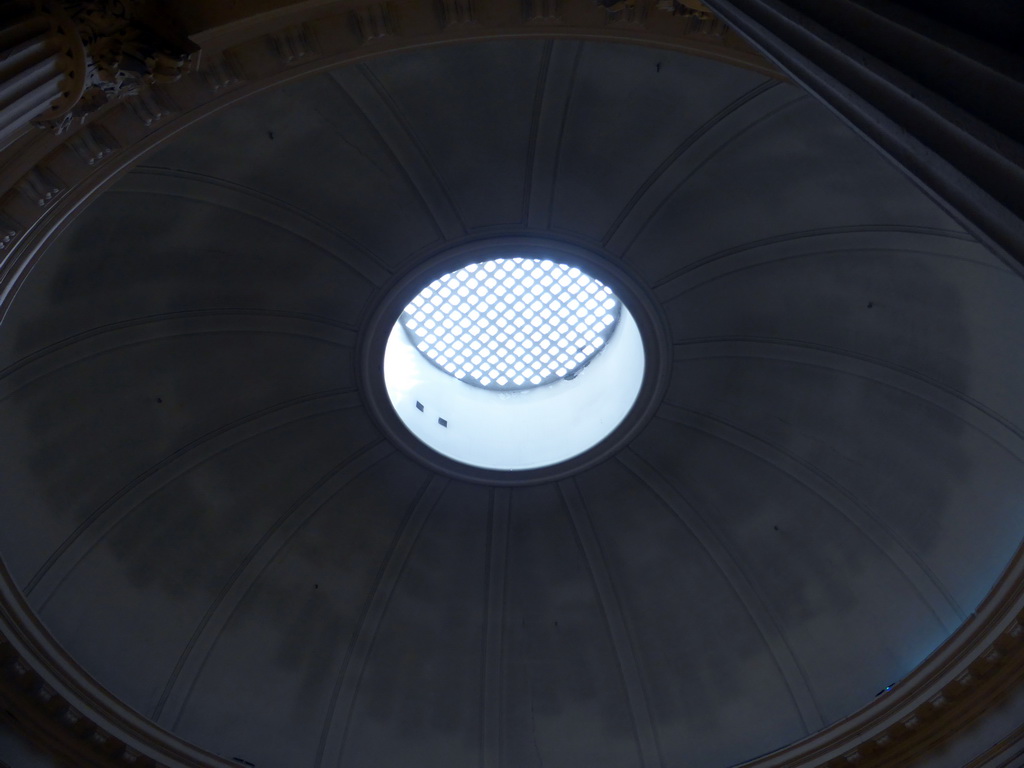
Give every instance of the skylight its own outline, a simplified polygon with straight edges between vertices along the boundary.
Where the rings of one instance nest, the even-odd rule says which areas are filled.
[[[574,267],[548,260],[512,257],[471,264],[432,281],[405,308],[400,320],[414,346],[428,361],[455,378],[486,389],[523,390],[577,375],[605,346],[621,315],[621,303],[607,286]]]
[[[381,371],[388,404],[372,400],[390,435],[422,461],[460,477],[486,478],[488,482],[528,482],[540,476],[556,476],[593,461],[626,435],[622,424],[633,411],[647,377],[646,346],[640,329],[653,327],[645,314],[642,327],[632,313],[635,305],[645,309],[629,276],[597,256],[563,243],[510,238],[466,244],[418,267],[394,287],[370,323],[371,335],[366,347],[367,396],[376,399],[376,372]]]

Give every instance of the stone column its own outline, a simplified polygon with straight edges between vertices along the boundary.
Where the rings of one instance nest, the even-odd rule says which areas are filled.
[[[140,3],[135,0],[0,0],[0,144],[30,122],[62,132],[86,121],[89,115],[110,103],[139,95],[155,84],[173,82],[197,63],[198,49],[167,19],[155,26],[139,19]]]
[[[86,75],[84,49],[73,25],[64,16],[41,4],[8,0],[0,4],[0,145],[32,120],[55,119],[66,113],[81,96]]]
[[[912,177],[989,246],[1024,270],[1024,57],[1005,46],[1006,39],[1019,39],[1009,25],[1024,33],[1024,4],[997,0],[987,4],[959,3],[961,13],[971,23],[950,27],[949,2],[930,9],[930,3],[843,0],[704,0],[708,6],[797,82],[830,107]],[[979,31],[992,30],[981,39]]]

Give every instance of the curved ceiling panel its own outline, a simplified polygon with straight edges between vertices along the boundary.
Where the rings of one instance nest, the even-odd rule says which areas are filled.
[[[151,156],[106,192],[51,245],[20,290],[0,333],[0,492],[7,514],[0,541],[5,562],[52,633],[106,688],[160,725],[221,755],[262,765],[357,766],[729,765],[784,745],[851,713],[917,664],[972,612],[1024,535],[1021,409],[1024,285],[859,139],[799,90],[749,72],[671,52],[591,42],[522,40],[434,48],[367,61],[268,92],[213,116]],[[460,482],[431,471],[389,440],[366,408],[356,354],[371,314],[404,272],[444,249],[489,234],[562,238],[628,270],[650,294],[671,339],[671,375],[654,415],[630,444],[600,466],[560,481],[508,487]]]

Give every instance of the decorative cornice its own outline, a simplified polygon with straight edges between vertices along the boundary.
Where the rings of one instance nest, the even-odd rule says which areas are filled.
[[[1021,725],[1003,739],[962,767],[964,768],[1011,768],[1024,760],[1024,725]]]
[[[28,0],[3,4],[4,37],[0,47],[0,57],[5,63],[4,93],[0,95],[0,144],[22,133],[30,122],[63,134],[83,124],[90,115],[108,105],[133,97],[144,98],[152,85],[173,82],[198,63],[198,47],[182,35],[158,31],[138,17],[134,0]]]
[[[795,744],[744,764],[744,768],[801,768],[813,766],[824,768],[896,768],[907,764],[942,743],[982,715],[993,703],[1024,683],[1024,551],[1019,552],[976,612],[914,671],[860,711]]]
[[[658,0],[657,6],[659,10],[670,12],[674,16],[678,16],[685,20],[694,32],[716,36],[723,36],[729,27],[721,19],[714,15],[710,9],[699,0]]]
[[[44,4],[44,13],[55,19],[70,42],[64,56],[69,77],[78,84],[77,97],[52,117],[43,116],[39,124],[63,133],[85,122],[87,116],[106,105],[134,97],[139,101],[149,95],[153,85],[175,82],[198,64],[198,47],[182,35],[158,31],[138,18],[138,0],[63,0]]]
[[[29,739],[61,761],[78,766],[152,768],[156,766],[229,768],[232,763],[181,741],[124,705],[92,679],[52,638],[15,587],[8,571],[0,563],[0,705]]]
[[[744,764],[745,768],[899,768],[947,740],[982,715],[988,707],[1024,683],[1024,559],[1019,555],[976,614],[920,667],[862,711],[796,744]],[[87,675],[49,636],[12,583],[8,572],[0,565],[0,706],[14,716],[20,729],[45,749],[76,765],[118,768],[201,766],[228,768],[233,763],[187,744],[124,706]],[[988,762],[1017,747],[1019,741],[1011,738],[981,756]]]
[[[169,58],[173,47],[160,42],[170,37],[141,31],[129,9],[120,15],[115,0],[77,2],[71,8],[82,29],[80,54],[65,56],[93,69],[78,105],[44,124],[58,130],[25,134],[9,145],[0,164],[0,308],[11,287],[12,270],[18,274],[56,227],[140,156],[205,115],[242,97],[347,61],[427,45],[497,37],[562,37],[624,41],[666,47],[751,69],[776,78],[775,70],[731,31],[692,13],[647,13],[648,4],[634,6],[629,14],[618,14],[587,0],[452,0],[439,6],[433,0],[399,4],[390,0],[357,6],[343,1],[301,5],[290,15],[286,8],[195,36],[203,52]],[[104,41],[98,31],[106,24],[123,44]],[[60,29],[80,29],[65,15]],[[47,6],[55,18],[62,13],[55,5]]]
[[[110,2],[74,2],[60,23],[69,36],[65,58],[87,68],[78,99],[57,109],[34,135],[22,135],[7,151],[0,166],[0,318],[37,255],[90,200],[153,148],[213,111],[275,85],[369,55],[476,38],[558,36],[627,41],[673,48],[776,76],[773,69],[734,34],[706,34],[683,15],[648,14],[623,26],[592,0],[432,0],[404,5],[385,0],[360,5],[347,2],[319,3],[315,12],[278,10],[267,19],[246,20],[199,37],[204,56],[173,54],[162,38],[137,25],[129,8]],[[186,743],[124,706],[66,655],[35,616],[0,563],[0,707],[10,713],[22,732],[60,760],[72,765],[117,767],[216,766],[227,768],[233,764]],[[63,12],[51,4],[51,19]]]

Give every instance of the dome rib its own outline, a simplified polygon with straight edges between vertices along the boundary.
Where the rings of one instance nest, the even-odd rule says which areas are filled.
[[[726,266],[725,270],[709,276],[694,284],[686,285],[664,302],[675,300],[718,280],[724,279],[758,268],[775,266],[779,263],[808,258],[826,258],[840,255],[859,254],[891,254],[891,248],[879,247],[852,246],[848,247],[835,247],[824,250],[817,248],[807,252],[785,254],[733,267]],[[901,255],[911,255],[946,258],[967,262],[974,266],[999,269],[973,260],[957,256],[921,250],[902,249]],[[703,267],[710,263],[721,268],[721,263],[705,262],[699,266]],[[746,248],[739,252],[749,252]]]
[[[356,344],[352,326],[329,319],[301,313],[262,309],[210,308],[165,313],[128,319],[90,329],[53,343],[11,364],[0,373],[0,401],[43,378],[88,359],[159,341],[203,334],[253,334],[284,335],[312,340],[350,349]]]
[[[124,519],[173,480],[221,454],[254,438],[307,419],[359,407],[360,403],[357,390],[349,388],[302,396],[255,412],[222,426],[197,438],[155,464],[120,489],[92,513],[72,532],[40,567],[24,587],[25,594],[31,597],[35,610],[41,612],[56,593],[72,570]],[[55,570],[58,563],[64,563],[63,569]]]
[[[315,767],[343,765],[343,754],[359,689],[380,627],[393,594],[421,532],[431,515],[440,503],[451,481],[441,476],[430,475],[424,481],[410,505],[406,516],[392,541],[373,586],[368,595],[333,685],[325,713],[316,755]]]
[[[564,128],[583,41],[550,41],[546,49],[542,73],[543,81],[538,82],[539,95],[535,95],[531,126],[532,163],[527,170],[525,190],[527,213],[525,220],[526,226],[537,228],[551,227],[556,197],[556,173],[560,155]]]
[[[651,287],[664,305],[712,280],[734,274],[738,269],[730,270],[690,286],[682,278],[694,271],[753,252],[798,243],[807,247],[806,252],[794,253],[788,251],[778,258],[757,262],[753,266],[773,263],[792,258],[822,256],[843,251],[841,249],[823,247],[817,240],[829,241],[836,238],[841,244],[847,240],[869,239],[869,243],[862,246],[851,246],[845,250],[858,251],[882,249],[879,235],[885,235],[889,240],[883,246],[890,252],[894,250],[893,235],[913,235],[913,242],[919,245],[922,236],[961,243],[973,241],[964,232],[921,227],[889,225],[858,225],[854,226],[828,227],[798,231],[752,241],[724,249],[695,260],[653,281]],[[979,266],[1009,272],[1009,270],[991,262],[965,258],[962,254],[945,253],[938,250],[928,251],[912,251],[901,247],[899,253],[919,253],[968,261]],[[672,284],[682,281],[683,286],[680,290]]]
[[[346,96],[379,139],[431,218],[439,237],[448,240],[464,235],[468,229],[448,189],[424,147],[384,85],[364,63],[344,72],[356,73],[342,82],[340,73],[332,72],[327,76]]]
[[[636,634],[621,606],[601,543],[577,480],[574,476],[557,484],[566,511],[571,521],[576,541],[585,560],[615,654],[631,715],[641,768],[656,768],[663,765],[656,729],[642,669],[635,647]]]
[[[377,437],[337,463],[312,486],[306,489],[288,509],[277,518],[245,556],[209,606],[180,655],[151,716],[155,721],[173,729],[179,722],[204,665],[241,602],[269,565],[297,532],[332,499],[354,480],[398,451],[382,438]]]
[[[698,511],[697,506],[633,448],[626,448],[616,459],[660,498],[715,565],[744,607],[772,656],[808,734],[815,732],[827,724],[814,695],[806,674],[782,630],[780,621],[767,598],[756,585],[756,580],[728,548],[708,515]]]
[[[268,194],[225,179],[188,170],[141,166],[130,173],[108,193],[135,195],[141,194],[174,197],[230,210],[271,225],[314,246],[320,255],[325,256],[349,272],[354,272],[376,288],[385,283],[393,272],[371,249],[328,223],[292,204]],[[354,250],[360,258],[349,256]]]
[[[742,450],[767,464],[787,478],[810,491],[842,516],[883,554],[912,587],[943,629],[952,633],[967,616],[946,588],[909,545],[848,491],[821,470],[725,420],[666,402],[659,417],[710,436]]]
[[[626,221],[633,216],[638,205],[656,184],[702,139],[720,129],[723,123],[736,115],[735,119],[746,120],[741,116],[735,114],[741,110],[761,108],[757,101],[781,84],[777,80],[767,79],[742,94],[729,103],[683,139],[662,161],[640,185],[601,237],[602,244],[607,248]]]
[[[572,111],[573,99],[577,89],[577,80],[579,68],[586,46],[586,42],[577,42],[566,81],[562,87],[560,95],[562,109],[555,129],[555,122],[546,126],[549,136],[554,135],[547,140],[553,148],[550,169],[546,175],[549,181],[549,191],[546,197],[549,201],[543,226],[552,230],[558,229],[555,222],[555,211],[557,206],[559,186],[559,176],[562,169],[563,151],[567,135],[566,128]]]
[[[502,707],[504,655],[504,632],[507,608],[507,581],[512,489],[505,487],[491,488],[490,497],[490,516],[487,557],[487,584],[486,603],[483,613],[485,623],[483,664],[481,689],[482,739],[481,768],[500,768],[502,764]]]
[[[690,183],[694,177],[733,143],[755,128],[782,114],[788,109],[809,99],[805,93],[770,86],[759,92],[756,98],[747,100],[715,122],[680,153],[672,164],[650,188],[651,194],[641,197],[619,226],[613,236],[607,238],[607,247],[620,254],[625,262],[637,259],[632,253],[638,241],[647,231],[660,212],[673,201],[674,197]]]
[[[554,45],[554,40],[545,40],[531,108],[530,125],[523,185],[523,195],[521,215],[522,226],[531,226],[533,213],[533,192],[537,179],[538,144],[540,137],[540,126],[544,111]]]
[[[1013,456],[1017,461],[1024,462],[1024,430],[1002,415],[960,391],[925,375],[878,358],[826,345],[796,340],[741,336],[724,336],[715,338],[680,339],[674,342],[674,362],[720,357],[744,358],[804,365],[856,377],[898,390],[928,403],[969,425]],[[773,356],[771,349],[781,352]]]

